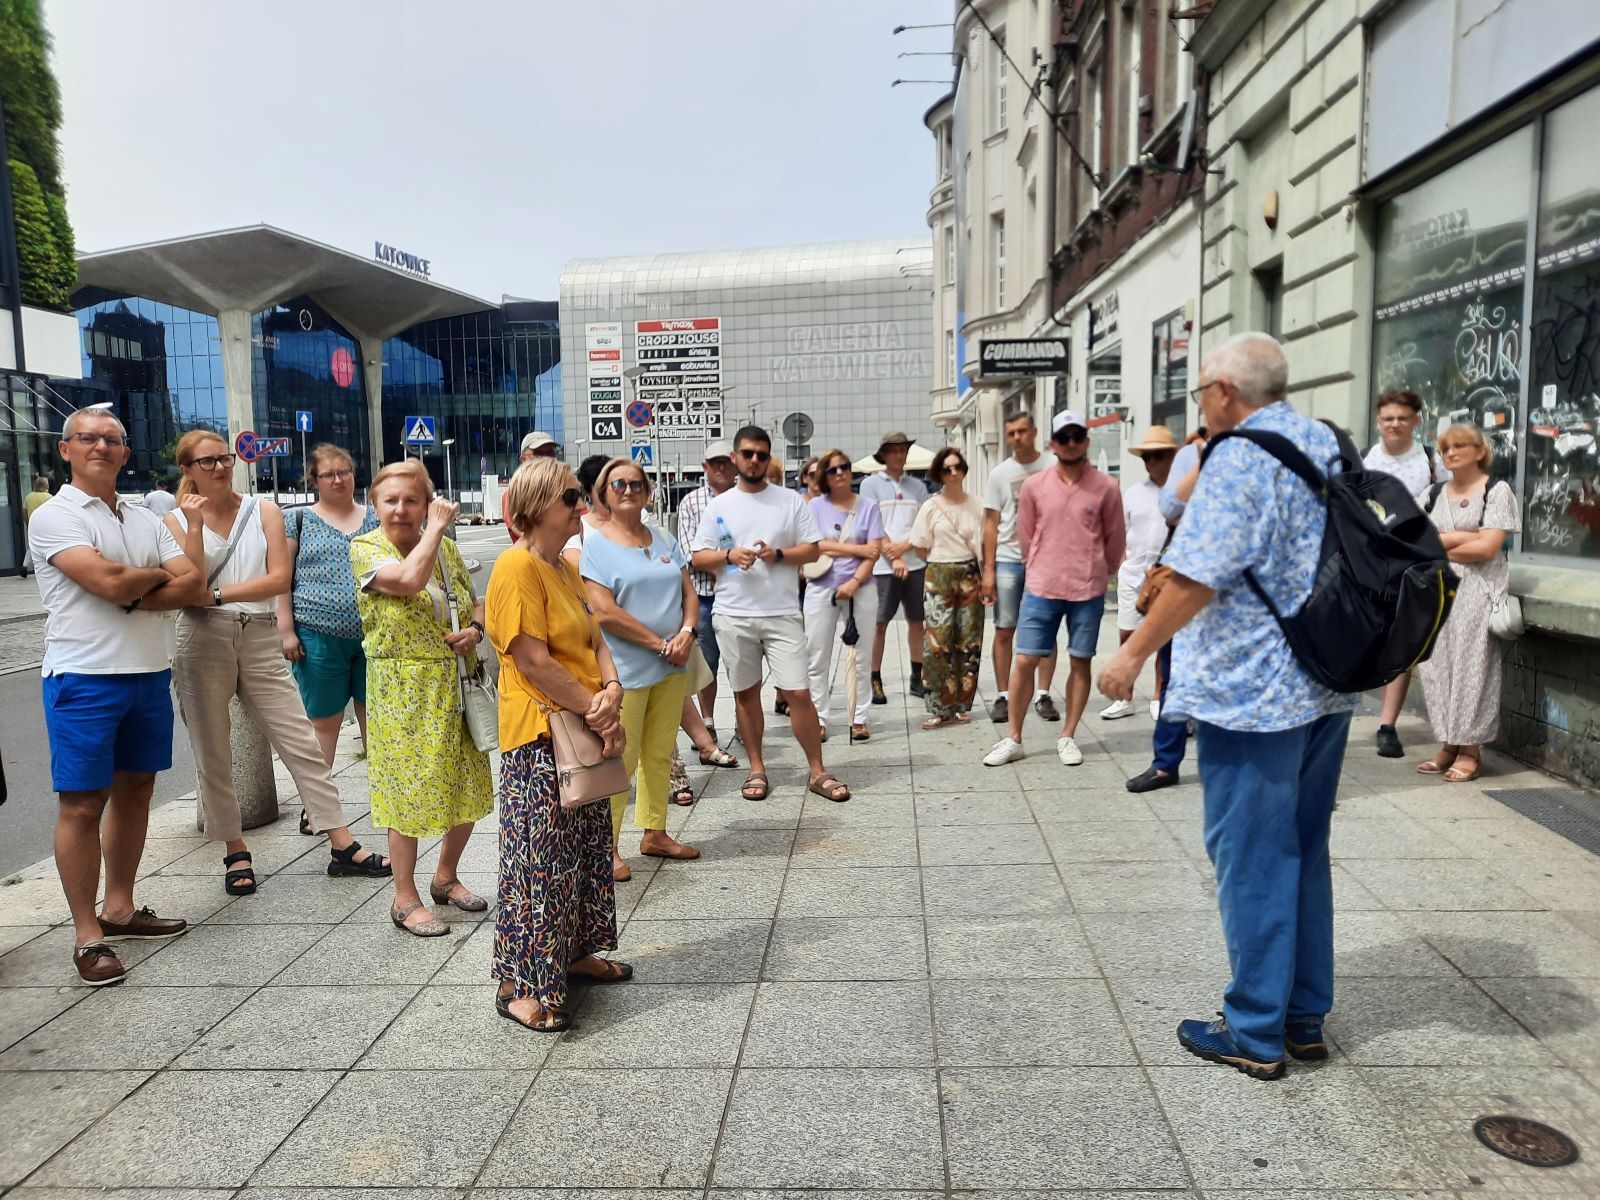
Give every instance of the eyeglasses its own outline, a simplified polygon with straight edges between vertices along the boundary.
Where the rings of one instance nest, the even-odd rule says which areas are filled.
[[[835,464],[825,469],[825,474],[830,477],[842,474],[847,475],[852,472],[852,467],[848,464]]]
[[[739,449],[736,453],[747,462],[765,462],[770,461],[772,452],[768,451],[749,449]]]
[[[583,499],[583,490],[578,487],[570,487],[562,491],[558,498],[567,508],[576,508]]]
[[[610,490],[620,495],[625,493],[638,494],[645,492],[648,486],[645,481],[636,479],[612,479],[608,485]]]
[[[126,444],[125,439],[119,435],[109,434],[93,434],[77,432],[70,435],[70,439],[85,447],[91,448],[102,443],[109,448],[123,448]]]
[[[1191,390],[1190,395],[1193,402],[1199,404],[1204,393],[1213,387],[1217,386],[1223,382],[1219,380],[1215,380]]]
[[[703,464],[708,468],[718,470],[732,469],[733,465],[732,460],[725,456],[708,460]]]
[[[221,467],[232,467],[236,457],[232,452],[227,454],[196,457],[181,465],[186,466],[196,466],[208,471]]]
[[[354,472],[349,469],[334,469],[316,474],[315,478],[325,481],[335,482],[353,478]]]

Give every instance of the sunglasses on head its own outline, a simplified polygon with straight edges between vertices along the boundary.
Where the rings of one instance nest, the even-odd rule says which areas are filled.
[[[742,448],[736,452],[740,457],[747,461],[756,462],[765,462],[771,460],[771,451]]]
[[[583,499],[583,490],[578,487],[570,487],[563,490],[558,497],[563,504],[569,508],[576,508]]]
[[[608,484],[610,490],[620,495],[625,493],[640,494],[646,490],[647,486],[645,481],[637,479],[612,479]]]

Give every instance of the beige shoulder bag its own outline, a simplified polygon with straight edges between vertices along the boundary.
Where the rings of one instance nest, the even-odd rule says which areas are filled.
[[[603,740],[589,728],[582,714],[550,706],[536,696],[536,703],[545,714],[549,725],[556,768],[560,806],[564,809],[577,808],[606,799],[629,789],[630,780],[622,757],[606,758],[603,752]]]

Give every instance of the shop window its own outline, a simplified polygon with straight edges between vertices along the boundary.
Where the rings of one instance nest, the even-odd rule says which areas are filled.
[[[1548,114],[1544,132],[1532,308],[1522,546],[1529,553],[1600,558],[1600,461],[1596,439],[1600,429],[1600,164],[1592,153],[1594,130],[1600,126],[1600,89],[1595,89]]]
[[[1187,435],[1187,416],[1189,333],[1183,311],[1179,310],[1154,323],[1152,337],[1152,397],[1150,425],[1167,425],[1180,441]]]

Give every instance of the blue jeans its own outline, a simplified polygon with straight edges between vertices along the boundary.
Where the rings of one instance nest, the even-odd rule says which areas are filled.
[[[1188,737],[1187,721],[1181,720],[1172,721],[1158,718],[1155,724],[1152,739],[1153,751],[1152,766],[1167,774],[1176,776],[1186,753]],[[1165,696],[1170,695],[1173,683],[1172,672],[1172,645],[1170,641],[1158,651],[1158,668],[1164,681],[1162,694],[1164,708]]]
[[[1323,1019],[1333,1004],[1333,905],[1328,840],[1331,819],[1351,715],[1340,712],[1284,732],[1244,734],[1201,722],[1197,734],[1197,757],[1203,783],[1205,844],[1217,875],[1219,904],[1232,977],[1223,997],[1228,1029],[1242,1051],[1260,1062],[1277,1062],[1284,1056],[1283,1036],[1286,1022]]]

